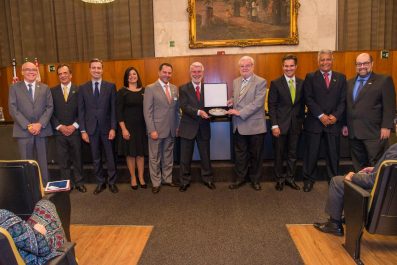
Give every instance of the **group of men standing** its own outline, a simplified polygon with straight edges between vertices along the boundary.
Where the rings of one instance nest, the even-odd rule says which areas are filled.
[[[347,82],[345,75],[332,70],[333,56],[331,51],[323,50],[318,53],[318,70],[308,74],[304,81],[295,76],[298,64],[297,56],[289,54],[282,58],[283,76],[271,82],[268,100],[272,134],[274,138],[276,189],[281,192],[285,185],[297,190],[301,189],[295,182],[295,176],[298,144],[301,132],[305,135],[305,152],[303,161],[304,191],[311,192],[316,178],[316,170],[320,147],[324,145],[329,179],[338,174],[339,156],[339,141],[341,132],[349,138],[353,163],[356,170],[375,164],[385,150],[394,119],[395,109],[395,92],[391,77],[372,73],[373,59],[368,53],[360,54],[356,60],[357,76]],[[57,69],[60,84],[51,90],[44,84],[35,81],[39,69],[30,61],[22,65],[23,81],[10,86],[9,109],[14,121],[13,135],[17,140],[22,159],[32,159],[36,157],[40,166],[44,182],[49,181],[46,156],[46,138],[55,130],[58,157],[62,178],[69,179],[71,165],[73,165],[73,185],[81,192],[86,192],[82,175],[81,138],[90,145],[97,185],[94,194],[102,192],[108,185],[111,192],[119,192],[116,184],[117,176],[112,142],[115,138],[117,125],[115,112],[116,90],[115,84],[102,80],[103,64],[99,59],[93,59],[88,66],[92,79],[78,88],[71,83],[72,73],[69,65],[61,64]],[[177,186],[182,193],[189,188],[191,180],[191,163],[195,141],[201,158],[201,174],[203,182],[209,189],[215,189],[210,157],[210,141],[211,133],[209,116],[204,108],[204,67],[199,61],[190,65],[191,81],[179,88],[170,83],[173,69],[172,64],[164,63],[159,66],[158,81],[145,87],[143,107],[148,136],[149,158],[149,168],[153,193],[159,193],[161,185]],[[228,187],[235,190],[250,181],[254,190],[261,190],[262,157],[266,127],[264,107],[267,81],[254,74],[254,59],[244,55],[239,61],[240,76],[233,81],[233,93],[228,102],[230,108],[226,113],[232,116],[235,160],[235,179]],[[172,176],[174,141],[176,136],[180,136],[181,150],[179,185],[174,184]],[[106,180],[102,167],[102,148],[106,156],[108,175]],[[305,104],[308,112],[305,118]],[[282,165],[286,161],[286,171]]]

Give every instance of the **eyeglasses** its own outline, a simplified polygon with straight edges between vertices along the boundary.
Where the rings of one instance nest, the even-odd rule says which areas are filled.
[[[368,66],[372,63],[369,61],[365,62],[357,62],[354,64],[358,67],[364,66]]]
[[[37,69],[33,68],[24,68],[23,71],[28,72],[37,72]]]

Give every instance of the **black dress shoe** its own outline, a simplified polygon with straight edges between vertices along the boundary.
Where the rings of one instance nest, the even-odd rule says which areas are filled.
[[[277,191],[282,191],[284,187],[284,182],[280,181],[277,181],[275,188]]]
[[[152,187],[152,193],[154,194],[159,193],[160,189],[160,186],[156,186],[158,187]]]
[[[229,189],[237,189],[244,185],[245,185],[246,182],[244,181],[237,181],[239,182],[235,182],[229,185]]]
[[[85,186],[84,185],[83,183],[82,185],[78,185],[74,188],[77,188],[75,189],[82,193],[83,193],[87,192],[87,190]]]
[[[102,184],[98,184],[93,193],[95,195],[99,194],[100,193],[104,190],[106,189],[106,184],[104,183]]]
[[[261,187],[259,183],[253,183],[251,184],[253,189],[257,191],[261,190]]]
[[[131,187],[133,190],[137,190],[138,189],[138,185],[131,185]]]
[[[169,182],[165,182],[161,184],[167,186],[172,187],[179,187],[179,185],[173,182],[167,183]]]
[[[109,190],[113,193],[118,193],[119,191],[116,185],[117,184],[109,184]]]
[[[333,234],[337,236],[343,236],[344,234],[344,229],[341,223],[329,220],[330,221],[328,221],[324,223],[314,223],[313,226],[317,229],[322,232],[327,233]]]
[[[208,188],[212,190],[216,189],[216,187],[214,183],[212,182],[204,182],[204,185],[208,187]]]
[[[300,187],[296,184],[294,180],[287,180],[285,183],[285,185],[291,187],[291,188],[296,190],[300,190]]]
[[[185,192],[188,188],[190,185],[191,184],[184,184],[180,186],[179,191],[181,192]]]
[[[304,184],[303,191],[306,192],[310,192],[313,188],[314,183],[311,181],[305,181]]]

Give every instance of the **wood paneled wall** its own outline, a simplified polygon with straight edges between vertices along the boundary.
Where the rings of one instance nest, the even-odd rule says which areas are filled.
[[[130,60],[110,61],[104,62],[104,79],[115,83],[118,88],[122,87],[124,71],[128,66],[133,66],[138,70],[144,85],[154,82],[158,77],[158,67],[163,62],[167,62],[172,64],[174,68],[172,82],[179,86],[189,81],[189,65],[196,61],[202,62],[205,67],[205,81],[211,83],[222,82],[226,82],[231,90],[233,79],[239,75],[239,70],[237,65],[238,61],[242,54],[237,55],[214,55],[159,58],[150,58]],[[282,74],[281,63],[281,58],[286,53],[273,53],[271,54],[250,54],[256,60],[255,69],[255,73],[267,79],[269,82]],[[392,76],[395,84],[397,87],[397,51],[391,51],[389,59],[381,59],[379,50],[370,52],[374,59],[374,71],[380,73],[387,74]],[[333,69],[346,74],[347,78],[351,78],[355,76],[355,68],[354,64],[356,56],[363,51],[351,51],[347,52],[334,52],[334,65]],[[8,111],[8,88],[12,80],[12,67],[0,68],[0,103],[5,111],[6,120],[11,120]],[[301,78],[305,77],[306,73],[313,71],[317,69],[317,52],[301,52],[295,53],[298,58],[298,65],[297,76]],[[91,78],[88,70],[88,62],[76,62],[70,63],[73,73],[73,82],[76,84],[82,84]],[[40,70],[42,81],[51,87],[56,85],[58,81],[56,72],[48,72],[48,65],[40,65]],[[20,65],[17,70],[20,80],[22,79]]]

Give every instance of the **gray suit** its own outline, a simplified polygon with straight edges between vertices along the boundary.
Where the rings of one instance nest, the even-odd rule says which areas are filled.
[[[144,116],[148,133],[149,133],[148,141],[149,149],[149,167],[150,175],[153,187],[157,187],[161,185],[161,181],[168,183],[172,183],[173,153],[174,142],[176,135],[176,130],[178,127],[178,115],[179,111],[178,96],[178,90],[176,86],[169,83],[172,101],[169,105],[165,92],[159,81],[154,83],[149,85],[145,88],[144,103]],[[157,131],[159,139],[155,140],[151,139],[150,133],[156,131]]]
[[[14,122],[13,133],[13,137],[17,138],[21,159],[35,159],[35,152],[41,171],[42,179],[45,185],[48,181],[46,138],[52,134],[52,129],[49,123],[53,110],[53,100],[48,86],[42,83],[36,82],[34,96],[34,100],[30,95],[27,87],[24,81],[20,81],[10,87],[9,94],[9,110]],[[40,133],[35,136],[30,133],[27,128],[30,123],[40,123],[42,126]]]
[[[344,188],[344,176],[337,176],[332,178],[330,183],[329,190],[328,198],[326,203],[325,212],[330,215],[331,218],[335,220],[340,220],[343,210]],[[377,172],[380,166],[384,160],[393,160],[397,159],[397,144],[393,144],[395,145],[390,146],[376,164],[372,173],[361,173],[359,172],[353,175],[352,182],[363,188],[368,190],[373,188]]]
[[[237,109],[240,113],[239,117],[234,115],[232,119],[233,123],[234,143],[236,181],[244,181],[248,176],[252,183],[256,183],[260,181],[262,166],[262,156],[264,140],[264,134],[266,131],[264,104],[266,92],[266,80],[254,74],[253,74],[249,80],[247,86],[242,94],[240,95],[241,86],[243,78],[239,77],[233,81],[233,87],[234,109]]]

